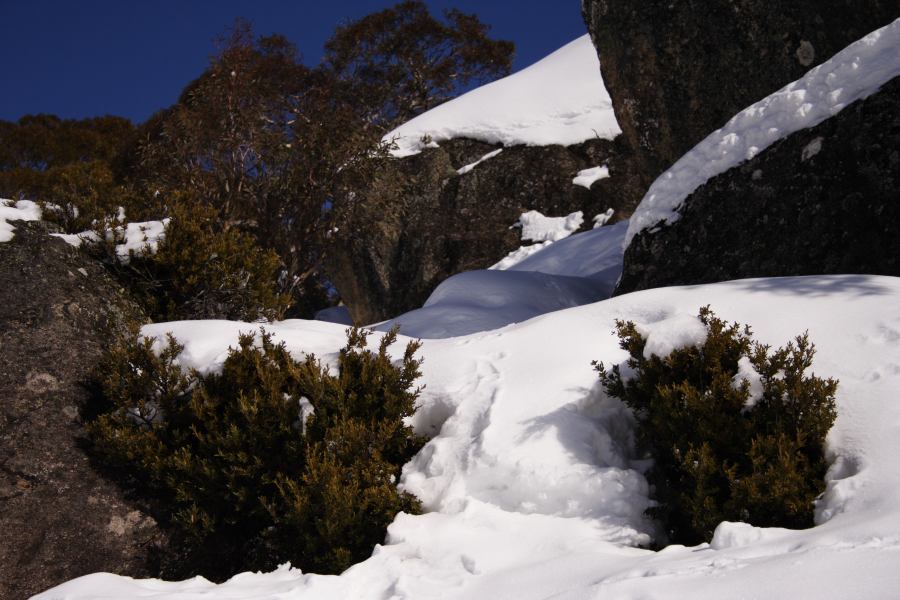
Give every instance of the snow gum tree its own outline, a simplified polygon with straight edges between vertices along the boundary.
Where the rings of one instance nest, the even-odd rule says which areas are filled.
[[[278,290],[291,295],[294,305],[290,315],[309,315],[326,303],[327,277],[323,266],[334,228],[346,226],[338,216],[354,214],[336,209],[367,182],[387,148],[381,137],[393,126],[450,98],[469,86],[509,72],[513,44],[488,39],[487,29],[476,17],[455,11],[447,12],[445,23],[430,16],[423,2],[406,2],[338,28],[326,47],[326,57],[318,67],[304,66],[294,46],[281,35],[254,37],[248,24],[239,21],[221,44],[221,49],[206,71],[185,88],[178,103],[153,117],[140,131],[140,140],[131,150],[132,177],[140,181],[149,198],[185,190],[220,212],[222,219],[254,236],[262,247],[274,250],[281,262]]]

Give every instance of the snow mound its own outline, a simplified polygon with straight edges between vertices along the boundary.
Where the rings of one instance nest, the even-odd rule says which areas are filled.
[[[812,127],[835,115],[852,103],[876,92],[883,84],[900,75],[900,18],[852,44],[796,81],[743,110],[721,128],[708,136],[656,179],[633,214],[624,242],[627,247],[635,235],[646,229],[677,221],[681,204],[691,193],[710,179],[752,158],[767,147],[797,131]]]
[[[900,278],[854,275],[749,280],[643,291],[546,315],[505,329],[454,339],[423,341],[423,392],[412,426],[432,439],[402,471],[401,486],[422,499],[429,513],[418,516],[399,514],[370,558],[338,576],[319,576],[284,567],[270,574],[243,573],[218,586],[200,578],[177,583],[97,574],[79,578],[37,596],[39,600],[99,600],[103,598],[149,598],[171,600],[286,598],[328,600],[515,598],[519,600],[605,598],[636,598],[718,600],[750,590],[756,598],[891,599],[900,585],[900,414]],[[675,319],[690,318],[709,303],[721,318],[752,325],[756,340],[778,347],[806,328],[818,351],[812,369],[818,376],[839,378],[836,424],[828,437],[829,470],[826,494],[817,502],[817,526],[807,530],[765,529],[738,523],[721,524],[711,543],[694,547],[672,546],[658,553],[640,548],[655,531],[642,513],[650,503],[642,462],[635,460],[631,412],[603,393],[590,361],[621,365],[627,357],[613,332],[616,319],[632,320],[652,336],[671,328]],[[266,330],[298,357],[310,351],[330,362],[345,341],[343,325],[293,320],[269,325],[220,321],[167,323],[144,326],[144,334],[157,336],[171,330],[185,345],[184,366],[215,370],[242,331]],[[389,351],[399,359],[408,338],[401,338]]]
[[[504,269],[520,271],[534,271],[548,274],[603,279],[614,286],[621,272],[623,259],[622,241],[628,226],[628,220],[572,235],[553,244]]]
[[[529,67],[500,80],[482,86],[416,117],[386,135],[384,141],[395,141],[397,148],[391,152],[398,158],[418,153],[425,147],[454,138],[468,138],[508,146],[521,144],[537,146],[557,144],[572,145],[594,138],[613,139],[621,132],[614,115],[611,100],[602,81],[597,53],[588,35],[584,35]]]
[[[9,221],[33,221],[40,220],[42,212],[39,206],[34,202],[26,200],[15,201],[6,199],[0,199],[0,243],[10,241],[14,236],[14,227]]]
[[[546,313],[593,302],[610,296],[621,273],[623,253],[621,241],[628,223],[621,223],[570,236],[558,241],[523,247],[519,250],[531,253],[519,260],[515,252],[489,270],[468,272],[456,275],[441,283],[422,307],[378,325],[376,329],[385,331],[398,324],[405,335],[424,338],[447,338],[496,329]]]
[[[611,296],[612,289],[608,282],[534,272],[517,271],[484,270],[460,273],[442,282],[429,297],[422,308],[413,310],[376,326],[375,330],[386,331],[396,325],[404,335],[422,338],[447,338],[496,329],[550,312],[593,302]]]

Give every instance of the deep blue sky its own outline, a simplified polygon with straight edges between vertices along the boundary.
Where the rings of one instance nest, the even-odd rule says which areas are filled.
[[[113,113],[139,122],[176,100],[181,89],[204,70],[214,49],[214,41],[238,16],[250,19],[257,34],[283,33],[298,46],[307,64],[316,64],[321,57],[322,47],[336,25],[395,4],[385,0],[262,0],[237,2],[230,0],[93,0],[71,1],[35,0],[0,0],[0,28],[4,58],[0,72],[0,119],[15,120],[28,113],[50,113],[72,119]],[[521,69],[586,32],[577,0],[426,0],[433,14],[452,7],[476,14],[491,27],[492,37],[511,40],[516,44],[515,70]]]

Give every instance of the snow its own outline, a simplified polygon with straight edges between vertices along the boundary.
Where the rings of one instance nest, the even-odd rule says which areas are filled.
[[[117,243],[115,250],[118,258],[122,263],[127,263],[131,256],[140,256],[147,253],[155,254],[159,243],[165,236],[164,229],[171,219],[167,218],[162,220],[128,223],[124,228],[120,226],[107,230],[106,236],[111,239],[120,237],[121,242]],[[75,234],[51,233],[50,235],[61,239],[70,245],[77,248],[86,242],[91,243],[99,241],[99,235],[94,231],[85,231]],[[124,215],[118,220],[123,221]]]
[[[634,220],[575,234],[560,223],[527,232],[539,249],[507,268],[459,274],[440,285],[421,309],[400,316],[401,336],[389,351],[399,359],[411,335],[425,337],[421,350],[424,390],[410,424],[431,441],[403,468],[399,486],[421,498],[426,515],[398,514],[372,556],[338,576],[311,575],[285,565],[271,573],[243,573],[218,586],[200,577],[180,582],[141,580],[101,573],[80,577],[36,596],[37,600],[105,600],[111,598],[285,600],[406,600],[493,598],[580,600],[589,598],[717,600],[721,598],[894,599],[900,581],[900,402],[900,278],[871,275],[837,275],[756,279],[648,290],[593,302],[619,277],[623,250],[635,232],[677,216],[677,206],[697,185],[797,128],[810,126],[879,86],[900,63],[900,20],[859,41],[797,82],[738,115],[655,182]],[[816,527],[805,530],[755,527],[745,523],[720,523],[709,544],[645,549],[661,532],[643,513],[653,500],[644,474],[650,465],[634,452],[634,416],[621,402],[605,395],[590,361],[620,366],[628,358],[614,332],[616,320],[631,320],[646,337],[648,356],[703,342],[705,331],[696,316],[708,304],[721,319],[750,325],[758,342],[778,347],[806,330],[818,349],[811,369],[817,376],[838,378],[837,419],[827,439],[827,488],[815,506]],[[209,320],[145,325],[141,334],[160,339],[170,331],[185,345],[180,364],[206,373],[219,370],[240,333],[269,333],[299,358],[311,352],[333,366],[346,340],[344,324],[295,320],[263,324]],[[435,140],[459,133],[450,126],[474,122],[476,101],[469,100],[423,117],[447,116],[445,130],[421,129]],[[494,110],[487,85],[455,102],[480,91],[488,115],[481,129],[495,136],[513,130]],[[753,367],[745,357],[734,383],[755,385]],[[525,71],[493,85],[502,89],[528,77]],[[557,61],[553,68],[565,72],[575,61]],[[520,90],[518,101],[532,105],[535,99]],[[559,86],[585,84],[559,78]],[[518,113],[514,102],[505,101],[509,113]],[[532,114],[554,114],[531,106]],[[560,51],[572,52],[581,39]]]
[[[14,236],[14,227],[9,221],[35,221],[41,219],[41,209],[35,202],[24,200],[15,201],[6,199],[0,199],[0,243],[10,241]]]
[[[129,223],[123,231],[120,227],[116,233],[123,236],[123,241],[115,247],[120,261],[127,262],[131,254],[140,255],[146,252],[155,253],[159,242],[164,236],[164,230],[170,219],[159,221],[153,221]],[[14,228],[8,221],[36,221],[42,219],[42,210],[37,203],[27,200],[14,201],[0,198],[0,242],[8,242],[14,237]],[[85,242],[98,242],[97,232],[85,231],[76,234],[50,233],[51,237],[57,237],[74,247],[79,247]],[[120,208],[119,221],[124,220],[124,214]],[[115,235],[110,231],[107,235]],[[50,204],[51,209],[55,206]]]
[[[443,338],[496,329],[550,312],[593,302],[611,295],[612,287],[606,281],[533,272],[506,270],[484,270],[460,273],[442,282],[429,297],[422,308],[413,310],[378,325],[377,330],[386,331],[397,324],[405,335],[423,338]]]
[[[472,170],[478,165],[487,160],[496,156],[501,153],[503,149],[501,148],[488,153],[487,153],[474,162],[466,165],[457,170],[457,173],[460,175],[466,174]]]
[[[416,117],[386,135],[384,140],[398,145],[391,153],[397,157],[408,156],[453,138],[470,138],[493,144],[542,146],[555,144],[572,145],[596,138],[613,139],[621,132],[614,115],[611,100],[602,81],[597,53],[588,35],[584,35],[534,64],[510,76],[482,86]]]
[[[594,228],[598,228],[604,226],[611,219],[615,212],[613,208],[608,208],[605,212],[595,215],[592,220]]]
[[[733,387],[738,390],[746,380],[748,386],[748,397],[745,403],[745,410],[752,409],[763,396],[763,383],[760,374],[756,371],[749,358],[745,356],[739,359],[738,364],[738,371],[733,379]]]
[[[511,252],[501,260],[488,269],[493,270],[506,270],[537,253],[542,251],[555,242],[569,236],[580,228],[584,220],[582,211],[578,211],[570,214],[565,217],[548,217],[537,211],[533,210],[522,214],[519,219],[513,226],[521,229],[521,241],[538,242],[523,246]]]
[[[595,167],[579,171],[576,176],[571,182],[575,185],[579,185],[589,190],[593,182],[610,177],[608,167],[604,166]]]
[[[652,327],[645,327],[636,323],[638,332],[646,339],[643,355],[644,359],[650,359],[653,355],[664,357],[677,349],[700,346],[705,343],[707,334],[705,327],[696,315],[677,314],[670,317],[654,322]]]
[[[510,270],[525,271],[533,271],[550,274],[597,279],[602,278],[615,284],[622,267],[623,252],[621,243],[628,226],[628,220],[575,234],[543,248],[526,259],[505,268]]]
[[[622,223],[573,235],[556,242],[549,241],[519,249],[532,252],[520,258],[515,251],[489,270],[468,272],[456,275],[442,282],[421,308],[406,313],[378,325],[376,329],[385,331],[398,324],[403,334],[423,338],[445,338],[496,329],[546,313],[585,304],[609,297],[612,293],[622,269],[623,252],[621,242],[628,222]]]
[[[37,596],[41,600],[121,598],[188,599],[423,599],[514,598],[518,600],[603,598],[714,599],[742,596],[757,598],[891,599],[900,585],[900,424],[900,278],[861,274],[759,279],[643,291],[548,314],[502,329],[446,339],[424,340],[422,348],[424,391],[411,425],[432,439],[403,470],[400,485],[423,499],[426,515],[398,515],[372,557],[336,577],[306,574],[286,566],[270,574],[242,574],[218,586],[199,578],[178,583],[95,574],[76,579]],[[760,528],[740,523],[721,523],[709,545],[671,546],[659,552],[639,548],[658,532],[642,513],[650,501],[643,461],[634,460],[631,412],[603,393],[590,361],[621,364],[627,357],[613,332],[615,319],[631,319],[652,338],[670,339],[678,323],[690,329],[700,307],[709,304],[721,318],[751,325],[759,342],[779,346],[806,329],[818,350],[811,370],[820,376],[838,378],[837,421],[828,438],[827,490],[817,505],[817,526],[807,530]],[[267,330],[299,357],[310,351],[332,363],[345,338],[343,325],[291,320],[263,325],[222,321],[166,323],[143,327],[147,336],[172,331],[185,345],[183,365],[207,371],[219,367],[241,331]],[[408,338],[401,337],[390,351],[399,358]]]
[[[97,233],[92,231],[86,231],[75,234],[55,233],[48,234],[53,237],[58,237],[73,247],[80,248],[85,242],[89,243],[99,241],[99,237]]]
[[[804,148],[801,153],[801,161],[805,162],[811,159],[821,151],[824,139],[822,136],[818,136],[810,141]]]
[[[554,242],[567,237],[579,229],[583,222],[583,214],[580,210],[563,217],[548,217],[535,210],[531,210],[521,215],[517,224],[522,227],[521,240],[526,241],[542,242],[549,241]]]
[[[678,220],[680,206],[687,197],[708,180],[750,159],[774,143],[797,131],[812,127],[835,115],[855,101],[869,96],[890,80],[900,75],[900,18],[852,44],[796,81],[743,110],[721,128],[711,134],[681,158],[652,184],[631,218],[631,225],[625,239],[625,247],[641,231]],[[816,154],[810,149],[810,157]]]
[[[160,221],[134,222],[126,224],[123,243],[117,245],[116,252],[120,261],[127,263],[131,255],[138,256],[148,253],[155,254],[159,243],[164,236],[164,229],[171,219],[167,218]]]

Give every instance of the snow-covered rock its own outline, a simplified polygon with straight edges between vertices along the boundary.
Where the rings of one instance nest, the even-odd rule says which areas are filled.
[[[584,35],[534,64],[505,78],[480,87],[424,113],[387,134],[384,139],[396,143],[395,157],[407,156],[450,139],[466,138],[509,146],[521,144],[543,146],[555,144],[566,145],[577,144],[596,137],[612,139],[620,133],[609,96],[603,84],[598,58],[589,36]]]
[[[677,221],[680,217],[679,208],[691,193],[711,178],[753,158],[771,145],[797,131],[812,127],[832,117],[857,100],[868,97],[893,78],[900,76],[900,18],[892,23],[871,33],[843,50],[796,81],[746,108],[684,155],[669,169],[658,177],[634,212],[624,242],[627,247],[635,235],[649,228]]]

